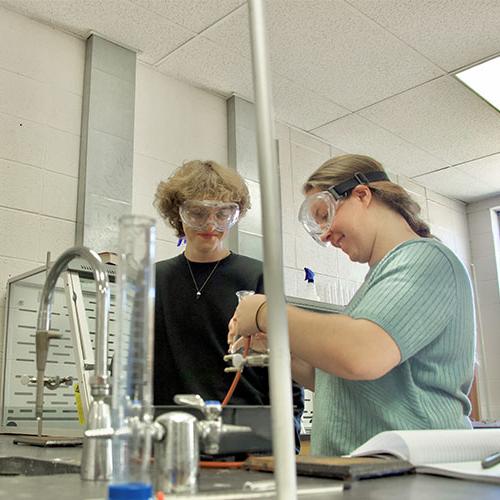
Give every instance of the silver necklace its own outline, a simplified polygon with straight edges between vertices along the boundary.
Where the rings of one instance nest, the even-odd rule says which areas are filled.
[[[205,287],[217,268],[222,259],[218,261],[217,261],[212,270],[202,285],[199,288],[198,286],[189,261],[186,256],[185,258],[192,280],[194,285],[196,289],[196,299],[199,299],[201,295],[203,288]]]

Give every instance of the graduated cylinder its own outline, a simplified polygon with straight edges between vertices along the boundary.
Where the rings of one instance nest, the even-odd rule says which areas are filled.
[[[117,277],[118,283],[118,295],[116,299],[118,311],[118,322],[113,369],[112,413],[114,433],[113,442],[113,482],[137,482],[150,483],[150,465],[153,415],[152,386],[154,336],[154,317],[155,269],[154,265],[155,255],[156,231],[154,219],[142,216],[127,215],[120,219],[119,241],[120,255]]]

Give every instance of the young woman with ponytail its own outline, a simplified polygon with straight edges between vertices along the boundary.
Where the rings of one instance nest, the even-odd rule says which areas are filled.
[[[342,314],[324,315],[289,307],[288,312],[293,379],[316,392],[312,433],[312,453],[318,455],[336,455],[348,453],[379,432],[396,429],[423,429],[470,428],[469,414],[471,406],[467,396],[473,379],[475,332],[472,292],[469,278],[463,265],[451,251],[431,234],[428,226],[419,216],[420,209],[403,188],[390,180],[379,161],[360,155],[344,155],[327,161],[313,173],[304,185],[305,198],[298,216],[307,232],[321,245],[339,247],[353,262],[368,263],[370,268],[364,282]],[[229,343],[237,333],[245,337],[267,332],[267,310],[264,294],[245,299],[239,306],[229,325]]]

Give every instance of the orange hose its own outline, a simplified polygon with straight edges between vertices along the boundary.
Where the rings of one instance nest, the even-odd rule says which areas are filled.
[[[230,400],[232,396],[241,377],[241,371],[239,370],[235,375],[235,376],[231,385],[222,403],[222,406],[226,406],[227,404]]]
[[[241,377],[242,367],[236,373],[232,383],[222,403],[222,406],[226,406],[230,400],[232,396]],[[247,356],[250,347],[251,337],[247,337],[244,342],[244,346],[243,357]]]
[[[245,462],[238,462],[210,461],[200,461],[199,463],[200,467],[205,468],[215,468],[232,469],[236,469],[241,468],[244,463]]]

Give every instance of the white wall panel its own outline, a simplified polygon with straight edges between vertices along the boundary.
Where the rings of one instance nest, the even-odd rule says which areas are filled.
[[[23,164],[0,159],[0,205],[4,207],[34,212],[39,212],[42,205],[42,195],[41,191],[33,188],[41,185],[43,172],[38,168]]]
[[[1,9],[0,30],[2,41],[0,48],[0,168],[0,241],[0,306],[5,301],[5,285],[8,278],[38,267],[45,261],[46,252],[51,250],[53,258],[74,243],[77,178],[78,172],[82,92],[85,45],[83,41],[14,13]]]
[[[50,251],[52,260],[54,260],[64,251],[75,244],[75,226],[74,222],[48,217],[40,216],[39,220],[40,230],[40,240],[38,260],[42,262],[46,262],[46,253]]]
[[[42,207],[41,214],[76,222],[77,191],[78,183],[76,178],[54,172],[44,171],[42,182]]]

